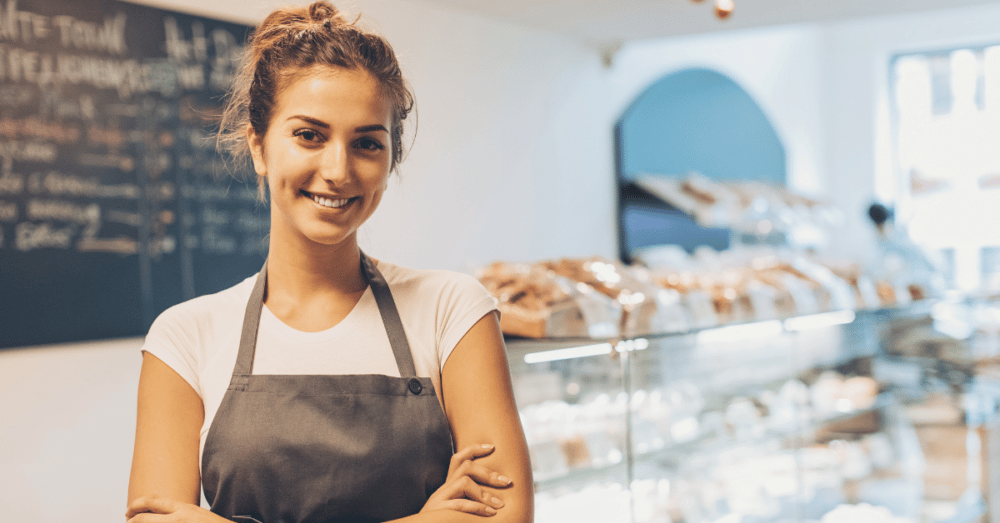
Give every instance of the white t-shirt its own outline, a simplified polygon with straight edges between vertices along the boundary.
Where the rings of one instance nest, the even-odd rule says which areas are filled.
[[[153,323],[142,348],[166,363],[191,385],[204,401],[205,418],[200,435],[202,451],[208,431],[230,382],[237,355],[245,310],[256,279],[255,275],[232,287],[214,294],[198,297],[167,309]],[[319,332],[301,332],[283,323],[264,306],[262,311],[252,374],[367,374],[400,375],[374,296],[369,287],[347,317],[330,329]],[[477,321],[496,308],[496,301],[476,279],[468,275],[450,271],[409,269],[380,261],[376,265],[388,284],[396,304],[411,349],[417,376],[431,378],[436,390],[441,391],[441,370],[454,347]]]

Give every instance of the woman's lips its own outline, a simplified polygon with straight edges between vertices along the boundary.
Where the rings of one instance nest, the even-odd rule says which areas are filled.
[[[317,204],[325,208],[336,209],[342,208],[357,199],[357,197],[343,198],[335,198],[325,197],[302,190],[302,194],[310,198]]]

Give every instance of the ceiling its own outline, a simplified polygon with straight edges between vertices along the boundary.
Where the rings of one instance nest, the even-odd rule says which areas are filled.
[[[1000,4],[999,0],[735,0],[735,10],[728,20],[720,21],[713,15],[713,0],[555,0],[427,0],[434,3],[524,25],[574,36],[603,49],[612,49],[625,41],[685,35],[718,31],[797,23],[832,22],[859,18],[990,4]]]

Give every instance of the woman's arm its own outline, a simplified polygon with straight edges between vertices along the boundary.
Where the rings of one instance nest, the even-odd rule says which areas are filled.
[[[453,461],[449,474],[456,469],[458,481],[474,480],[463,497],[474,501],[485,491],[501,499],[504,505],[488,518],[481,510],[487,505],[477,503],[458,509],[426,510],[391,523],[532,523],[534,514],[533,499],[533,482],[527,447],[513,395],[505,349],[496,314],[490,313],[481,318],[465,335],[448,358],[442,373],[442,388],[445,410],[450,424],[459,455],[471,448],[487,444],[493,446],[491,452],[479,453],[463,467]],[[498,473],[510,480],[507,487],[494,487]],[[447,497],[458,499],[462,494]]]
[[[204,420],[203,404],[201,398],[183,378],[154,355],[144,351],[139,383],[136,436],[128,492],[128,500],[130,504],[142,497],[161,497],[195,505],[200,504],[200,471],[199,466],[200,430]]]
[[[533,482],[527,447],[518,412],[514,400],[505,348],[496,313],[489,313],[479,320],[463,337],[449,357],[442,372],[442,388],[445,410],[451,426],[456,448],[460,449],[477,444],[492,444],[496,450],[474,462],[511,479],[507,488],[482,487],[503,501],[504,506],[489,520],[493,523],[529,523],[533,521]],[[458,513],[454,516],[476,517]]]

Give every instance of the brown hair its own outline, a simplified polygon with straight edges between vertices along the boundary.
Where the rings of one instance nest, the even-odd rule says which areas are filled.
[[[244,161],[250,152],[245,135],[249,124],[260,137],[266,135],[278,92],[292,79],[306,69],[318,65],[366,71],[376,80],[390,105],[392,114],[391,145],[392,158],[389,170],[396,170],[403,154],[403,121],[414,107],[414,98],[402,74],[396,57],[389,43],[381,36],[358,27],[356,21],[350,22],[332,4],[320,0],[307,7],[287,7],[272,12],[255,31],[243,58],[241,69],[232,86],[222,118],[217,147]]]

